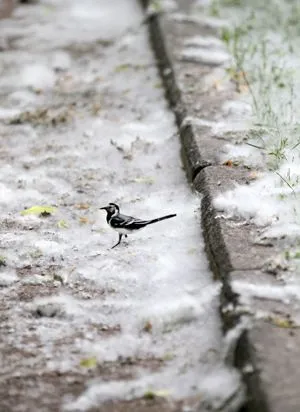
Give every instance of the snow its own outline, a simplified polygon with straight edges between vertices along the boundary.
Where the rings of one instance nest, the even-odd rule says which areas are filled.
[[[228,217],[239,218],[250,220],[259,226],[272,225],[276,225],[278,231],[278,226],[285,227],[287,229],[291,228],[291,235],[294,236],[295,232],[295,224],[298,223],[297,208],[298,203],[297,194],[300,189],[296,187],[292,189],[282,180],[280,171],[276,175],[274,172],[264,173],[262,177],[252,182],[248,185],[236,185],[235,189],[227,191],[217,196],[214,200],[215,207],[220,211],[225,211]],[[289,231],[285,231],[285,235],[289,235]]]
[[[261,168],[264,163],[265,158],[262,153],[258,153],[256,148],[250,146],[245,144],[225,144],[222,148],[219,157],[221,164],[229,160],[241,163],[246,166],[256,168]]]
[[[40,64],[31,64],[24,67],[21,73],[21,83],[26,87],[30,87],[39,90],[51,89],[54,86],[56,78],[54,73],[51,69],[44,65]]]
[[[226,133],[231,132],[245,131],[247,126],[247,121],[243,120],[232,118],[234,119],[225,119],[216,121],[192,116],[187,116],[182,123],[181,127],[187,124],[193,124],[198,126],[202,126],[209,127],[211,131],[215,136],[220,137],[224,136]]]
[[[0,287],[7,287],[18,281],[18,278],[14,269],[10,268],[6,268],[3,270],[1,270],[0,275]]]
[[[199,394],[207,399],[208,404],[220,404],[234,393],[242,393],[239,373],[224,364],[221,326],[219,316],[219,285],[214,285],[205,255],[199,217],[201,200],[189,190],[180,159],[180,146],[173,114],[168,110],[162,89],[157,86],[159,80],[153,57],[149,49],[146,27],[142,26],[143,17],[138,3],[122,0],[93,2],[51,0],[26,8],[17,9],[13,19],[3,23],[3,35],[8,36],[16,30],[16,49],[3,54],[8,69],[0,82],[7,94],[0,100],[3,108],[12,109],[16,101],[18,111],[29,110],[32,115],[26,122],[15,125],[7,124],[8,115],[0,125],[1,146],[11,156],[11,164],[0,157],[1,191],[0,213],[5,224],[2,230],[2,252],[17,269],[19,282],[11,283],[15,295],[1,295],[8,303],[8,328],[16,332],[7,334],[5,343],[19,350],[25,350],[32,328],[37,342],[31,342],[34,356],[29,373],[59,372],[80,374],[80,359],[95,356],[99,364],[106,361],[118,363],[120,356],[135,359],[161,359],[161,366],[155,374],[142,365],[132,366],[132,378],[124,381],[85,380],[85,389],[78,397],[65,396],[60,407],[69,410],[83,410],[110,399],[126,399],[144,394],[149,388],[166,389],[176,399]],[[177,218],[155,224],[123,241],[119,247],[111,249],[118,236],[107,226],[105,212],[98,209],[112,201],[120,204],[123,213],[147,219],[177,212]],[[54,205],[58,210],[49,216],[21,216],[20,211],[35,205]],[[17,296],[22,286],[29,295],[16,301],[13,296]],[[10,374],[23,360],[17,358],[11,361]],[[212,384],[219,376],[223,386]],[[26,374],[27,366],[23,365],[20,373]],[[37,290],[44,294],[30,296]]]
[[[219,39],[215,37],[209,36],[205,37],[199,36],[191,36],[193,37],[186,38],[183,43],[185,47],[189,47],[210,48],[220,48],[224,49],[224,47],[223,42]]]
[[[214,66],[215,65],[217,66],[226,63],[230,58],[229,53],[219,50],[207,50],[206,48],[202,49],[193,47],[188,47],[181,52],[180,56],[183,61],[188,61],[205,64]]]
[[[197,62],[214,66],[218,66],[223,64],[229,60],[230,56],[225,49],[221,41],[214,37],[201,37],[193,36],[195,37],[187,38],[184,42],[184,47],[180,54],[180,58],[185,61]]]
[[[223,28],[229,27],[229,23],[225,20],[220,19],[215,17],[205,16],[205,15],[198,12],[198,14],[196,15],[190,15],[176,12],[171,15],[172,19],[178,22],[182,22],[193,23],[205,28],[209,28],[217,30]]]
[[[233,289],[242,296],[242,303],[249,303],[249,299],[253,298],[266,299],[278,301],[285,303],[289,303],[296,300],[298,303],[300,299],[300,287],[295,285],[280,285],[278,286],[266,284],[264,285],[259,284],[259,285],[252,284],[241,281],[233,281]]]
[[[232,61],[226,66],[229,71],[238,75],[240,69],[247,76],[251,90],[242,78],[241,89],[235,100],[224,102],[221,115],[216,115],[207,119],[192,119],[193,123],[209,127],[213,133],[220,137],[230,138],[231,142],[223,145],[219,155],[220,164],[230,160],[254,170],[249,185],[237,185],[234,189],[218,195],[214,203],[216,207],[225,217],[250,221],[256,225],[265,227],[262,236],[273,238],[283,236],[295,240],[299,233],[299,200],[300,182],[297,109],[300,99],[299,76],[296,69],[299,65],[299,36],[294,27],[285,24],[295,12],[292,6],[282,2],[275,2],[279,20],[266,19],[273,7],[272,2],[266,3],[255,15],[255,20],[251,16],[255,6],[241,7],[232,4],[228,7],[221,4],[216,5],[209,1],[205,2],[199,1],[192,11],[192,20],[196,22],[211,14],[211,6],[216,7],[220,19],[227,19],[227,24],[231,29],[227,41],[228,51],[242,59],[239,63]],[[204,85],[208,91],[217,82],[222,90],[227,88],[221,72],[208,75]],[[250,18],[252,28],[243,34],[237,32],[233,33],[235,27],[246,28]],[[193,55],[195,45],[201,45],[201,39],[195,39],[189,44]],[[223,45],[216,46],[213,39],[210,48],[213,53],[217,47],[222,50]]]

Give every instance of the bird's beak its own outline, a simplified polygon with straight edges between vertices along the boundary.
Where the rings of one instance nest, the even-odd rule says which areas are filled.
[[[108,208],[106,207],[102,207],[98,209],[102,210],[106,210]]]

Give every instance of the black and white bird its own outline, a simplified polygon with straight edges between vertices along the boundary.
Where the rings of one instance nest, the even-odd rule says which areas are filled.
[[[131,234],[151,224],[167,219],[172,218],[176,216],[176,214],[172,214],[164,216],[159,218],[148,220],[143,220],[135,218],[130,216],[124,215],[120,213],[120,209],[118,205],[114,203],[109,203],[109,205],[104,207],[99,208],[106,210],[107,214],[106,220],[110,227],[117,231],[119,235],[118,242],[111,248],[113,248],[119,245],[124,234],[126,238],[128,234]]]

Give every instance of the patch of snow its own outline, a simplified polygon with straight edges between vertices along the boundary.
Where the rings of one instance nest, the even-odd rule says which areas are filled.
[[[189,47],[182,50],[180,54],[180,58],[184,61],[188,61],[193,62],[200,63],[213,66],[218,66],[223,64],[227,62],[231,58],[227,52],[221,50],[217,50],[209,49],[210,50],[193,47]]]
[[[9,96],[9,100],[11,104],[20,108],[28,109],[28,105],[35,102],[37,99],[37,97],[35,93],[30,91],[31,90],[19,90],[21,91],[16,91],[10,94]],[[19,110],[12,113],[15,117],[18,113],[19,115]]]
[[[267,228],[260,233],[260,239],[267,239],[265,238],[272,239],[277,239],[284,238],[288,234],[289,238],[293,239],[300,237],[300,225],[295,223],[288,223],[283,222],[279,223],[275,223],[270,227]]]
[[[15,109],[5,108],[1,108],[0,106],[0,120],[3,120],[10,119],[19,114],[19,110]]]
[[[231,117],[246,119],[244,118],[249,118],[252,114],[252,109],[250,103],[242,100],[228,100],[223,103],[222,107],[222,111],[225,116],[228,117],[233,118]]]
[[[248,145],[243,144],[235,145],[231,144],[227,144],[222,147],[222,150],[219,156],[220,162],[223,163],[228,160],[240,162],[244,165],[249,166],[256,167],[263,167],[265,159],[262,153],[261,153],[255,148]]]
[[[62,51],[58,51],[54,53],[51,60],[51,65],[54,70],[59,70],[63,71],[68,70],[71,66],[72,62],[70,54],[66,52]]]
[[[0,275],[0,287],[5,287],[9,286],[18,281],[18,278],[16,273],[15,270],[8,268],[9,269],[4,268],[6,269],[1,270]]]
[[[203,393],[204,400],[204,404],[208,405],[210,410],[224,410],[225,404],[229,411],[238,410],[243,405],[245,393],[245,389],[240,380],[240,376],[235,369],[220,369],[218,375],[209,374],[202,380],[199,386],[200,393]]]
[[[101,383],[93,385],[88,389],[77,399],[64,406],[63,410],[68,411],[85,411],[94,406],[97,406],[102,403],[111,399],[124,399],[128,400],[132,399],[136,397],[141,397],[146,391],[151,380],[147,376],[147,379],[141,379],[134,381],[111,381],[108,383]]]
[[[184,46],[189,47],[210,48],[208,49],[214,48],[221,49],[225,49],[224,44],[220,39],[215,37],[209,36],[204,37],[202,36],[192,36],[194,37],[189,37],[184,39],[184,43],[183,41]]]
[[[21,73],[21,84],[27,87],[30,87],[37,90],[44,90],[53,88],[55,84],[56,78],[55,74],[52,69],[42,64],[34,63],[35,64],[28,65],[24,67]]]
[[[190,15],[182,13],[173,13],[170,17],[174,20],[178,22],[182,22],[193,23],[205,28],[209,28],[216,29],[225,28],[229,26],[229,22],[215,17],[208,17],[199,13],[197,14],[199,15]]]
[[[238,293],[241,297],[243,303],[249,303],[249,299],[253,298],[266,299],[278,301],[285,303],[289,303],[294,300],[300,301],[300,287],[295,285],[282,285],[278,286],[266,284],[262,285],[251,284],[247,282],[239,281],[233,281],[232,284],[234,291]]]
[[[247,122],[244,120],[235,120],[231,121],[227,119],[228,120],[222,120],[218,121],[205,119],[191,116],[187,116],[182,122],[181,127],[185,126],[187,124],[193,124],[199,126],[205,126],[211,128],[212,133],[217,136],[221,137],[227,132],[245,131],[247,127]]]
[[[214,203],[217,210],[225,212],[228,217],[239,217],[243,219],[251,220],[259,226],[270,225],[276,225],[277,228],[281,225],[286,225],[286,230],[285,234],[289,237],[289,228],[291,231],[291,237],[295,236],[296,227],[299,223],[297,215],[298,195],[300,188],[299,184],[294,185],[292,189],[283,179],[286,174],[287,164],[284,164],[277,174],[270,172],[264,173],[256,180],[247,185],[236,185],[235,189],[222,193],[215,198]],[[289,173],[287,178],[293,182],[293,179],[297,180],[299,166],[293,163],[289,165]],[[268,230],[265,234],[267,237]]]

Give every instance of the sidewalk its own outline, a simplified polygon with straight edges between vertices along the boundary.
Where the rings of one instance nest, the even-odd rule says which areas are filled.
[[[144,15],[138,2],[123,0],[106,1],[53,0],[16,7],[11,17],[0,21],[4,47],[1,53],[3,68],[0,80],[0,161],[1,181],[0,310],[1,316],[0,355],[0,411],[28,411],[169,412],[195,410],[201,412],[212,410],[234,412],[244,401],[244,386],[237,371],[226,357],[231,340],[223,338],[219,312],[219,283],[213,281],[205,253],[199,218],[200,198],[189,189],[180,158],[180,144],[173,114],[167,107],[164,91],[148,41]],[[173,220],[158,223],[127,239],[118,248],[110,249],[117,242],[117,234],[108,227],[102,207],[109,202],[119,203],[123,213],[146,219],[177,213]]]
[[[229,159],[226,163],[220,155],[226,144],[237,141],[244,131],[241,120],[248,111],[239,102],[239,94],[235,84],[229,80],[220,82],[224,72],[223,64],[230,58],[219,38],[219,27],[227,27],[228,22],[198,14],[193,2],[163,2],[165,9],[158,9],[149,19],[149,29],[152,45],[155,52],[168,99],[175,114],[180,133],[184,159],[189,176],[196,190],[203,194],[202,209],[202,222],[208,255],[216,277],[222,281],[221,309],[225,331],[237,336],[237,344],[233,354],[234,363],[242,372],[248,391],[248,401],[244,410],[250,411],[295,412],[300,409],[299,386],[300,346],[299,319],[299,294],[297,286],[286,284],[281,277],[287,268],[279,257],[284,249],[282,239],[260,242],[261,229],[249,220],[228,216],[220,210],[215,200],[238,184],[247,185],[255,179],[253,171],[248,166],[236,165]]]

